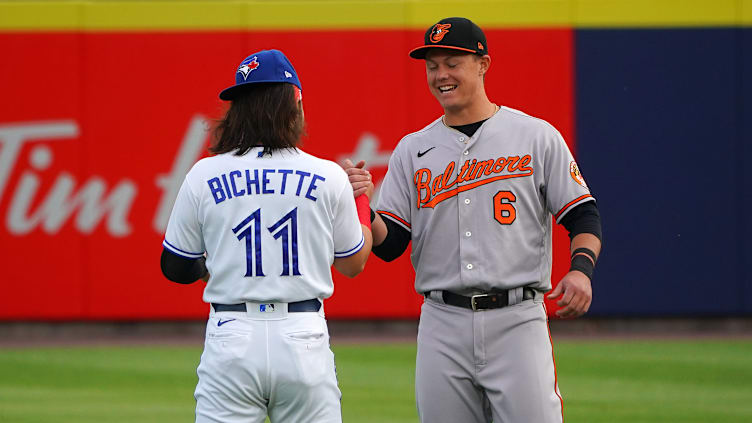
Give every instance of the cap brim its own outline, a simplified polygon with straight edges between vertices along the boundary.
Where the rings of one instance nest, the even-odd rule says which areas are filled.
[[[475,50],[468,49],[461,47],[452,46],[444,45],[423,45],[413,49],[409,52],[409,56],[415,59],[425,59],[426,54],[429,49],[436,48],[456,50],[468,52],[473,53],[479,53]]]
[[[267,80],[260,81],[254,81],[236,85],[227,88],[221,91],[219,95],[219,99],[226,101],[230,101],[234,99],[237,95],[246,90],[258,84],[269,83],[288,83],[297,87],[302,91],[302,87],[291,81]]]
[[[233,100],[237,93],[248,87],[249,84],[244,84],[240,85],[237,85],[229,87],[225,89],[220,92],[219,97],[221,100],[228,101]]]

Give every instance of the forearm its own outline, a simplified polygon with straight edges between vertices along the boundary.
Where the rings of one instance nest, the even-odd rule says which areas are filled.
[[[571,318],[580,316],[588,311],[592,300],[592,291],[591,282],[595,265],[601,250],[601,242],[597,236],[591,233],[579,233],[572,237],[570,248],[572,259],[570,270],[546,298],[553,300],[559,299],[555,302],[561,309],[556,311],[556,315],[563,318]]]
[[[373,246],[378,246],[382,244],[387,236],[388,230],[386,225],[381,217],[378,213],[375,213],[375,218],[371,224],[371,228],[373,239]]]
[[[596,259],[599,257],[602,243],[595,235],[588,233],[582,233],[575,236],[572,240],[570,246],[570,255],[579,248],[585,248],[589,249],[595,253]]]
[[[590,282],[592,281],[595,267],[601,248],[601,241],[593,234],[584,233],[576,235],[573,239],[570,247],[571,251],[571,257],[570,272],[578,272],[584,274]]]
[[[601,251],[602,245],[601,220],[600,214],[594,201],[582,204],[576,207],[562,219],[561,223],[569,232],[569,236],[571,240],[570,249],[570,253],[572,260],[572,265],[571,270],[577,270],[582,272],[590,278]]]

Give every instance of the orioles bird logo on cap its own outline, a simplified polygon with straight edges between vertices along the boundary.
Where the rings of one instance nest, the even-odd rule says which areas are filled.
[[[431,33],[430,40],[435,43],[440,42],[448,32],[452,24],[442,24],[438,23],[432,28]]]
[[[250,61],[246,60],[247,61],[242,62],[237,72],[241,73],[246,81],[249,74],[254,70],[260,66],[257,60],[257,56],[254,56]]]

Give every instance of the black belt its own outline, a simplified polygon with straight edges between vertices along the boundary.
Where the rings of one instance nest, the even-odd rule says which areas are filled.
[[[321,307],[321,301],[317,299],[304,300],[304,301],[288,303],[287,312],[318,312]],[[229,311],[242,312],[248,311],[245,303],[233,304],[222,304],[210,303],[216,312],[225,312]]]
[[[501,308],[509,305],[509,291],[486,294],[480,294],[469,297],[453,293],[449,291],[441,291],[443,300],[445,304],[471,309],[475,311],[481,310]],[[523,291],[522,300],[535,299],[535,290],[524,286]]]

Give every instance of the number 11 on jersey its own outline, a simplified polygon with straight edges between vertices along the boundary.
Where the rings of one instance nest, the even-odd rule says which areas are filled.
[[[246,277],[264,277],[261,241],[261,209],[257,209],[233,229],[233,233],[241,240],[245,239],[246,253]],[[298,255],[297,208],[294,208],[274,224],[266,229],[273,235],[274,239],[281,239],[283,268],[281,276],[289,276],[291,267],[293,276],[301,276],[299,268]]]

